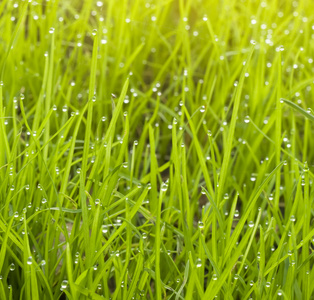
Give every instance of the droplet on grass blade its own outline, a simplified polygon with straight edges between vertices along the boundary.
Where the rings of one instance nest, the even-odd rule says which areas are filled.
[[[61,286],[60,290],[62,291],[67,288],[68,284],[68,280],[63,280],[61,284]]]
[[[200,268],[202,266],[202,262],[200,258],[197,259],[195,264],[197,268]]]
[[[9,267],[10,271],[14,271],[15,269],[15,264],[13,263],[11,263]]]
[[[33,259],[31,255],[29,258],[28,256],[27,263],[28,265],[32,265]]]

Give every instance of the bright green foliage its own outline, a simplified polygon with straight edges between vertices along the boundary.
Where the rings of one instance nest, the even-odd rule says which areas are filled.
[[[314,1],[192,0],[157,1],[153,0],[37,0],[1,0],[0,8],[0,299],[158,299],[314,299],[314,205],[313,174],[314,148],[313,131],[314,29]]]

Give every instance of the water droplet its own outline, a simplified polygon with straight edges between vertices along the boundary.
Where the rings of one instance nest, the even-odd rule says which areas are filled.
[[[271,193],[268,198],[271,202],[274,198],[272,193]]]
[[[162,183],[161,187],[161,191],[166,192],[168,188],[168,185],[166,183]]]
[[[93,29],[92,34],[94,36],[98,35],[97,34],[97,29]]]
[[[108,232],[108,228],[107,225],[102,225],[102,233],[105,234]]]
[[[291,215],[290,220],[291,222],[295,222],[296,220],[295,216],[293,215]]]
[[[253,286],[254,285],[254,281],[252,279],[250,282],[250,286]]]
[[[29,265],[31,265],[33,261],[33,259],[31,255],[29,258],[28,256],[27,263]]]
[[[9,267],[10,271],[14,271],[15,269],[15,264],[13,263],[11,263]]]
[[[67,112],[68,108],[67,105],[64,105],[62,109],[63,112]]]
[[[52,34],[53,34],[55,30],[52,26],[49,30],[49,33]]]
[[[205,111],[205,106],[203,106],[205,105],[201,106],[200,111],[202,113],[206,112]]]
[[[237,210],[235,210],[234,217],[237,218],[239,217],[239,211]]]
[[[235,280],[238,280],[239,279],[239,275],[237,274],[235,274],[234,277]]]
[[[197,258],[199,259],[197,259],[195,264],[197,268],[200,268],[202,266],[202,262],[201,259]]]
[[[265,286],[268,288],[272,285],[271,284],[270,282],[266,282]]]
[[[95,199],[95,205],[99,205],[100,203],[100,199]]]
[[[254,222],[253,221],[249,221],[248,225],[251,229],[254,225]]]
[[[81,168],[79,168],[76,170],[77,174],[80,174],[81,172]]]
[[[47,203],[47,199],[45,198],[43,198],[41,202],[42,204],[46,204]]]
[[[212,278],[215,282],[218,278],[217,274],[213,274]]]
[[[201,221],[199,221],[198,224],[198,228],[200,229],[204,229],[204,223]]]
[[[303,171],[306,172],[310,171],[309,170],[308,163],[306,162],[305,161]]]
[[[46,265],[46,261],[44,260],[43,259],[40,263],[41,266],[45,266]]]
[[[245,123],[249,123],[250,121],[250,117],[249,116],[245,116],[244,121]]]
[[[278,290],[277,294],[278,296],[282,296],[283,294],[282,290]]]
[[[68,284],[68,280],[63,280],[61,284],[61,291],[67,288]]]
[[[128,163],[126,162],[125,161],[122,165],[123,168],[127,168],[128,167]]]

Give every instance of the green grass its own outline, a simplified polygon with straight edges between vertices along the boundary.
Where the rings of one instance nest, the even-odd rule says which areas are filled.
[[[0,299],[173,299],[314,299],[314,218],[313,187],[314,73],[314,3],[305,0],[293,1],[214,0],[132,1],[53,0],[25,1],[1,0],[0,8]]]

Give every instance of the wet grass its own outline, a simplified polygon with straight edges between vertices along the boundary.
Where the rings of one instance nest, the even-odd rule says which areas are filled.
[[[0,299],[203,299],[313,299],[314,264],[313,193],[313,87],[314,3],[305,0],[293,1],[133,1],[19,1],[1,0],[0,5],[0,241]]]

